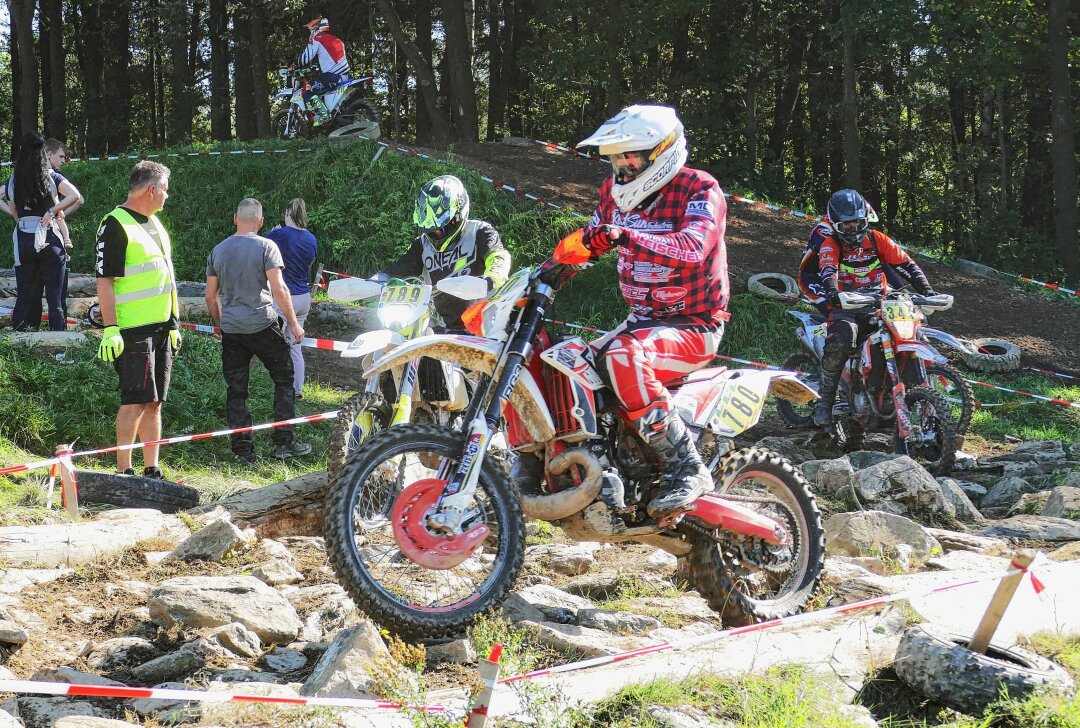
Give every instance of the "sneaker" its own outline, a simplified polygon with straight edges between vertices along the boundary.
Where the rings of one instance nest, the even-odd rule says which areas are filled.
[[[304,398],[303,393],[301,392],[295,392],[295,400],[303,400]]]
[[[282,459],[304,456],[312,452],[312,446],[308,443],[295,440],[286,445],[281,445],[276,447],[274,453],[275,457]]]
[[[256,459],[254,453],[250,452],[234,452],[233,454],[236,459],[237,460],[245,464],[253,464]]]
[[[134,477],[135,473],[133,468],[129,468],[118,474],[125,475],[130,475]]]
[[[143,477],[161,480],[165,480],[162,470],[157,466],[144,467]]]

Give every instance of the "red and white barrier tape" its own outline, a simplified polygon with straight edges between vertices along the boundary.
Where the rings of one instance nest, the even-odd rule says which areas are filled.
[[[411,710],[430,712],[443,712],[447,707],[440,705],[410,705],[373,699],[322,697],[295,697],[166,688],[146,688],[112,685],[73,684],[30,680],[0,679],[0,692],[7,693],[56,695],[60,696],[129,699],[153,699],[213,703],[234,702],[361,709],[372,709],[396,711]]]
[[[140,449],[148,445],[162,445],[175,444],[230,435],[278,428],[280,427],[335,419],[339,413],[338,409],[318,414],[297,417],[285,420],[243,427],[189,435],[176,436],[147,442],[138,442],[126,445],[119,445],[98,449],[75,452],[62,457],[71,458],[107,454],[122,451]],[[61,456],[48,459],[0,468],[0,475],[4,475],[46,467],[62,462]]]
[[[761,207],[784,214],[788,214],[814,222],[822,222],[822,217],[788,207],[773,204],[735,194],[724,193],[728,197],[741,202]],[[1025,276],[1013,273],[1001,271],[991,268],[995,274],[1011,278],[1074,296],[1080,297],[1080,293],[1076,290],[1057,284],[1048,283]],[[602,162],[606,161],[602,157],[585,153],[553,142],[534,139],[534,142],[548,148],[554,149],[575,156]],[[949,265],[934,255],[916,249],[908,248],[917,252],[944,265]]]
[[[1048,376],[1052,376],[1072,380],[1080,380],[1080,377],[1075,376],[1052,370],[1047,370],[1029,366],[1023,368],[1027,371],[1031,371],[1043,374]]]
[[[873,598],[740,627],[727,629],[713,634],[680,641],[660,643],[615,654],[602,656],[528,672],[500,679],[498,683],[510,683],[615,663],[654,653],[697,647],[727,638],[764,630],[795,625],[885,605],[890,603],[952,590],[984,582],[999,580],[1008,576],[1024,573],[1030,574],[1036,595],[1045,589],[1044,584],[1034,576],[1034,568],[1021,568],[1012,562],[1010,570],[1003,574],[986,575],[937,587],[925,587]]]
[[[985,382],[964,378],[968,383],[1001,391],[1028,397],[1038,400],[1063,406],[1080,409],[1080,402],[1074,402],[1057,398],[1049,397],[1032,393],[1022,390],[1013,389]]]
[[[299,153],[317,151],[313,146],[308,148],[290,148],[266,150],[262,149],[220,150],[213,151],[158,153],[120,155],[107,155],[69,158],[66,162],[84,162],[134,160],[149,160],[167,158],[183,158],[277,154]],[[0,166],[11,166],[11,161],[4,161]]]
[[[349,346],[349,342],[317,338],[306,338],[300,344],[302,347],[326,350],[343,351]],[[222,334],[220,328],[215,326],[182,322],[180,325],[182,329],[190,330],[202,333],[215,334]]]

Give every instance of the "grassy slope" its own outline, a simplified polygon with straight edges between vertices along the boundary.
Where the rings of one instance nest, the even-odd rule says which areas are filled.
[[[320,262],[330,269],[368,275],[407,246],[412,237],[411,209],[418,186],[435,174],[452,172],[465,179],[473,200],[473,216],[494,222],[514,254],[515,266],[544,260],[560,236],[580,223],[570,211],[545,208],[492,188],[450,158],[432,161],[386,152],[373,164],[378,147],[370,142],[342,147],[321,147],[312,152],[165,159],[173,171],[170,202],[162,216],[173,237],[178,274],[185,279],[202,280],[205,254],[230,231],[235,202],[247,195],[263,200],[271,222],[288,199],[298,195],[308,199],[312,228],[320,241]],[[74,364],[63,365],[2,346],[0,350],[0,437],[39,455],[51,453],[57,443],[78,437],[80,447],[103,446],[114,442],[112,418],[118,403],[113,372],[93,359],[92,347],[76,353]],[[173,394],[165,410],[165,434],[199,432],[223,426],[224,392],[217,345],[208,339],[189,333],[187,347],[177,362]],[[321,455],[289,467],[265,461],[253,469],[232,466],[225,439],[168,448],[164,458],[167,467],[216,493],[246,482],[263,483],[323,466]],[[795,345],[792,322],[782,305],[746,294],[735,297],[722,353],[760,361],[779,362]],[[99,217],[123,198],[132,160],[75,163],[64,169],[89,200],[72,221],[76,270],[91,269],[91,243]],[[557,298],[554,316],[606,328],[622,318],[625,310],[614,282],[614,256],[610,256],[572,282]],[[976,414],[975,433],[988,437],[1005,435],[1080,440],[1080,412],[1056,406],[1035,404],[1006,409],[982,410]],[[1040,376],[1020,377],[1015,386],[1080,401],[1080,387],[1066,387]],[[252,406],[256,422],[270,419],[270,386],[260,368],[252,387]],[[343,400],[345,393],[309,388],[301,413],[330,410]],[[304,426],[304,434],[322,451],[329,424]],[[977,399],[992,402],[1016,398],[977,387]],[[4,452],[4,463],[20,462],[24,458]],[[0,265],[11,254],[0,245]]]

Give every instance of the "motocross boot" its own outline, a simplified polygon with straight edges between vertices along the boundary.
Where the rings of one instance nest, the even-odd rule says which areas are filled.
[[[647,510],[652,518],[667,515],[686,509],[698,498],[713,489],[713,479],[696,448],[691,434],[681,417],[674,412],[666,417],[666,429],[662,437],[651,444],[662,464],[662,479],[665,485],[659,494],[649,502]]]
[[[832,423],[833,417],[833,407],[835,402],[837,388],[841,373],[840,371],[833,372],[826,371],[823,366],[820,372],[819,389],[820,398],[817,402],[813,414],[813,424],[818,427],[826,427]]]
[[[321,96],[314,94],[310,97],[309,105],[313,112],[314,111],[317,123],[321,124],[326,122],[330,117],[330,112]]]

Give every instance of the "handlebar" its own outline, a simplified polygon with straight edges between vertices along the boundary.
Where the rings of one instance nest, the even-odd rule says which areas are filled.
[[[846,310],[880,306],[883,300],[904,296],[909,297],[913,304],[928,311],[948,310],[953,305],[954,299],[953,295],[937,293],[931,296],[902,292],[894,292],[883,295],[877,293],[869,294],[852,291],[844,291],[839,294],[841,301],[841,307]]]

